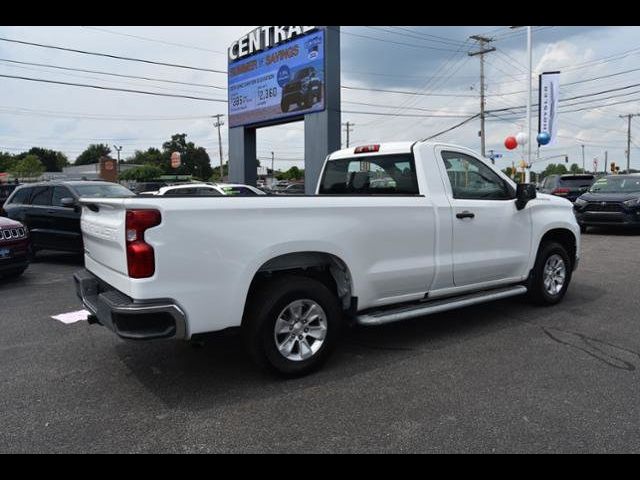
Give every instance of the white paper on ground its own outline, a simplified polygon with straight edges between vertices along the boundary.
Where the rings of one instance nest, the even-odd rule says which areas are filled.
[[[82,321],[87,321],[88,317],[91,314],[86,310],[81,310],[79,311],[66,313],[54,316],[52,318],[61,322],[68,325]]]

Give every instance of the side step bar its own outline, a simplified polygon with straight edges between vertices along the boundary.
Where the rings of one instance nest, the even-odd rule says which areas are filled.
[[[411,305],[370,312],[356,317],[356,323],[363,326],[377,326],[447,311],[506,298],[526,294],[528,289],[522,285],[474,293],[468,295],[439,300],[434,300],[430,302]]]

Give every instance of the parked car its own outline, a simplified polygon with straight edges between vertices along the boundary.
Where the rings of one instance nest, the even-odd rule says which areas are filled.
[[[83,199],[83,230],[86,268],[75,275],[77,293],[91,314],[90,322],[102,324],[123,338],[141,340],[164,338],[194,339],[201,334],[239,327],[249,352],[259,364],[286,376],[304,375],[319,367],[328,357],[346,322],[375,326],[527,293],[536,304],[553,305],[562,301],[579,260],[580,231],[570,202],[537,192],[534,185],[518,185],[476,153],[462,147],[429,142],[404,142],[342,150],[328,156],[314,196],[231,199],[179,198],[168,201],[162,197],[111,199]],[[394,185],[374,186],[370,180],[384,175],[394,178]],[[474,173],[478,180],[468,183],[458,172]],[[128,234],[106,235],[106,230]]]
[[[279,191],[278,193],[282,195],[304,195],[305,193],[305,188],[304,184],[292,184],[288,186],[283,190]]]
[[[573,202],[581,195],[587,191],[595,181],[596,177],[591,174],[568,174],[566,175],[551,175],[545,178],[542,182],[539,191],[545,193],[565,198]]]
[[[582,232],[586,232],[589,226],[617,226],[640,227],[640,175],[611,175],[597,180],[588,191],[577,199],[574,205],[576,216]]]
[[[158,182],[141,182],[137,183],[132,187],[132,191],[137,194],[151,194],[155,193],[164,187],[168,186],[167,182],[156,181]]]
[[[9,197],[18,186],[18,184],[13,183],[11,184],[0,184],[0,215],[4,215],[3,205]]]
[[[11,277],[20,276],[28,267],[31,254],[29,230],[21,223],[7,218],[0,217],[0,277]]]
[[[302,110],[310,108],[314,105],[322,101],[323,89],[322,81],[318,76],[316,69],[312,67],[308,67],[300,70],[296,73],[291,81],[283,87],[281,103],[281,111],[287,114],[290,110],[292,105],[296,104]]]
[[[234,184],[190,184],[188,185],[176,185],[161,188],[155,195],[160,196],[248,196],[265,195],[265,193],[258,188],[246,185]]]
[[[135,196],[133,192],[120,185],[106,182],[80,181],[57,181],[52,182],[24,185],[16,189],[6,202],[4,208],[8,217],[21,222],[30,230],[32,250],[34,254],[39,250],[52,250],[77,253],[83,253],[83,245],[80,224],[80,218],[81,212],[78,201],[83,196],[94,198],[123,198]]]

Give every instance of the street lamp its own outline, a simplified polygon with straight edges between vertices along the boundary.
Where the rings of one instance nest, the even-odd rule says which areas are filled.
[[[532,160],[532,125],[531,121],[532,99],[532,84],[533,68],[532,45],[532,27],[527,25],[527,41],[528,63],[529,67],[527,85],[528,96],[527,105],[527,129],[528,135],[527,158],[527,164],[531,166]],[[525,174],[525,183],[530,183],[530,170],[528,167]],[[515,29],[522,28],[522,26],[512,26],[511,29]]]

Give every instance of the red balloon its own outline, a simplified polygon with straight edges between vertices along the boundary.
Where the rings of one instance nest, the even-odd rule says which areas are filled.
[[[517,148],[518,144],[517,140],[515,137],[511,136],[505,140],[505,147],[509,150],[513,150]]]

